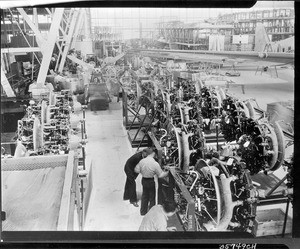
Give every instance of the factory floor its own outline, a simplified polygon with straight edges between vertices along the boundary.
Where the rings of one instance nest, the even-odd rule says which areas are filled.
[[[133,206],[127,201],[123,201],[123,194],[126,178],[124,167],[126,160],[133,154],[135,150],[131,148],[130,144],[127,137],[127,132],[123,126],[121,104],[116,102],[111,102],[109,106],[109,110],[93,112],[89,110],[86,114],[88,142],[86,147],[87,155],[87,162],[92,161],[93,183],[93,188],[87,215],[85,222],[84,230],[89,231],[137,231],[142,219],[139,212],[139,208]],[[138,198],[141,194],[141,190],[140,177],[137,178],[137,184]]]
[[[126,177],[123,169],[126,161],[135,151],[130,145],[125,128],[122,123],[122,104],[114,99],[112,103],[110,103],[109,110],[96,112],[88,111],[86,115],[87,125],[88,142],[86,147],[87,155],[87,161],[92,162],[93,188],[84,227],[84,231],[137,231],[141,222],[142,218],[139,213],[139,208],[133,206],[127,201],[123,201],[123,193]],[[241,88],[233,85],[230,86],[229,92],[242,99],[255,98],[262,109],[266,110],[267,104],[272,102],[294,100],[294,71],[289,68],[278,68],[279,77],[275,78],[268,73],[254,75],[256,70],[240,70],[241,76],[231,78],[237,84],[245,84],[245,94],[242,93]],[[141,192],[140,175],[137,179],[137,187],[138,197],[140,200]],[[283,169],[279,169],[274,175],[281,179],[285,173]],[[278,206],[269,206],[268,208],[278,208]],[[285,205],[279,208],[285,209]],[[291,207],[289,214],[291,215]]]

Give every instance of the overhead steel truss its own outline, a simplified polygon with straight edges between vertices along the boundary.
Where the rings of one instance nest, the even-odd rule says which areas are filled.
[[[1,54],[9,53],[32,52],[39,52],[43,55],[37,80],[37,84],[40,86],[44,85],[55,46],[57,46],[59,52],[55,69],[62,72],[67,56],[69,50],[75,46],[76,39],[80,32],[82,25],[89,20],[87,20],[86,8],[54,8],[50,9],[45,7],[45,12],[48,13],[52,20],[49,32],[46,36],[40,32],[38,22],[38,12],[36,8],[33,8],[32,17],[27,14],[26,9],[22,8],[16,8],[17,12],[21,15],[23,19],[28,25],[36,38],[36,40],[38,47],[33,47],[27,42],[30,47],[20,48],[5,48],[1,49]],[[5,84],[5,92],[9,97],[14,96],[14,92],[10,85]],[[1,71],[2,85],[8,82],[6,78],[5,73]],[[21,33],[26,38],[22,29],[17,23]],[[34,54],[35,58],[39,61],[35,53]],[[13,10],[9,9],[10,13]]]

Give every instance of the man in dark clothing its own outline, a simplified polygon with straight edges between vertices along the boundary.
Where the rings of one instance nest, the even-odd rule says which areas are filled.
[[[132,204],[136,207],[140,206],[137,203],[136,184],[135,180],[139,174],[134,172],[134,170],[136,166],[143,158],[147,156],[146,153],[146,149],[135,154],[128,159],[125,165],[124,170],[126,174],[127,178],[126,180],[124,193],[123,198],[123,200],[129,200],[131,204]]]

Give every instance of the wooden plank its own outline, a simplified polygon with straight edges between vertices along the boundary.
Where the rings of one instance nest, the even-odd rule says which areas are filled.
[[[87,185],[84,197],[83,209],[84,213],[83,221],[85,224],[85,220],[86,218],[89,205],[92,191],[93,187],[93,174],[92,170],[93,166],[93,161],[91,162],[90,163],[88,177],[87,181]],[[84,228],[84,223],[83,226]]]
[[[68,220],[68,231],[72,231],[76,230],[76,221],[75,223],[76,215],[75,203],[76,197],[76,193],[77,175],[78,167],[73,167],[72,185],[71,194],[71,201],[70,199],[71,204],[74,203],[74,205],[70,205],[70,210]],[[74,160],[74,165],[78,165],[78,157],[75,157]]]
[[[74,151],[70,151],[68,155],[68,159],[65,174],[65,178],[64,182],[62,195],[59,213],[57,228],[58,231],[66,231],[68,228],[68,220],[69,214],[71,207],[71,205],[76,205],[73,203],[71,203],[71,192],[73,175],[73,171],[75,166],[74,163]]]
[[[257,228],[256,235],[257,237],[262,236],[278,235],[282,234],[283,229],[284,217],[284,212],[280,209],[273,209],[269,210],[261,210],[257,211],[256,220]],[[285,233],[288,234],[292,232],[292,220],[289,216],[287,222]]]

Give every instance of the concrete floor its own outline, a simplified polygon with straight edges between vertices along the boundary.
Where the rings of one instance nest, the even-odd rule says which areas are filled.
[[[110,104],[110,110],[94,112],[88,111],[86,116],[87,124],[88,143],[86,148],[88,161],[93,161],[93,188],[84,228],[84,230],[91,231],[137,231],[141,222],[142,218],[139,214],[139,208],[130,205],[128,201],[123,201],[123,193],[126,177],[123,168],[126,161],[134,152],[129,143],[126,131],[123,126],[122,121],[122,116],[121,103],[116,103],[115,100]],[[243,94],[240,87],[235,86],[231,86],[229,91],[237,97],[242,99],[255,98],[262,109],[266,110],[267,104],[272,102],[294,100],[294,70],[289,68],[285,69],[278,69],[279,78],[275,78],[265,71],[261,76],[259,72],[256,76],[254,67],[252,70],[240,70],[241,76],[231,78],[237,83],[245,83],[245,94]],[[141,194],[141,190],[140,177],[138,177],[137,184],[138,198]],[[274,174],[280,178],[284,175],[284,171],[281,169]]]
[[[122,116],[121,103],[111,102],[109,110],[94,112],[88,111],[86,115],[88,142],[86,147],[87,155],[87,161],[93,160],[93,188],[84,228],[84,230],[91,231],[137,231],[141,222],[142,218],[139,213],[139,208],[133,206],[127,201],[123,201],[123,194],[126,178],[124,167],[126,161],[134,152],[130,145],[127,137],[127,133],[122,123]],[[141,189],[140,178],[138,177],[137,182],[138,198],[141,194]]]

